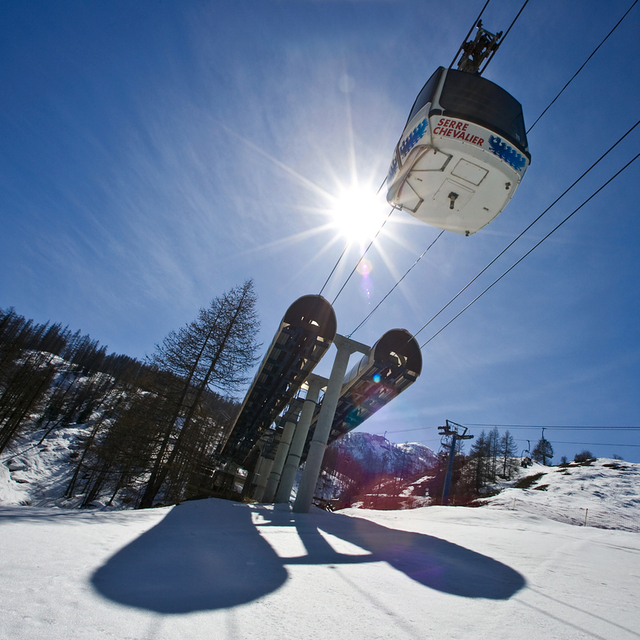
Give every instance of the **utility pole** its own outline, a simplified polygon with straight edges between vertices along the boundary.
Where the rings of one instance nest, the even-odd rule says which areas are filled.
[[[446,425],[438,427],[440,436],[451,436],[451,442],[449,455],[448,468],[445,480],[442,497],[442,505],[445,506],[448,504],[448,497],[453,469],[455,450],[457,440],[473,439],[474,435],[466,435],[467,427],[460,425],[446,419]],[[458,429],[464,430],[460,433]]]

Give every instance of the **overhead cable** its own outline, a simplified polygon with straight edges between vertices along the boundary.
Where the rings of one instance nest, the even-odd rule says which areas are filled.
[[[640,152],[634,157],[594,192],[546,235],[500,276],[495,280],[468,304],[438,331],[434,334],[425,342],[419,347],[422,349],[469,308],[529,255],[572,217],[576,213],[581,209],[633,163],[640,157]]]
[[[490,1],[491,0],[486,0],[486,1],[478,16],[474,22],[473,22],[471,27],[467,35],[463,40],[463,42],[460,46],[453,59],[450,65],[449,64],[449,69],[451,69],[457,58],[463,49],[464,45],[477,25],[484,12]]]
[[[634,0],[632,4],[622,17],[595,49],[592,52],[581,66],[564,86],[551,102],[529,128],[526,132],[528,134],[560,96],[569,85],[573,81],[599,49],[613,33],[622,22],[633,7],[637,4],[638,0]]]
[[[610,443],[600,443],[578,442],[570,442],[558,441],[554,440],[553,443],[556,444],[561,444],[578,445],[582,446],[586,445],[593,446],[621,447],[640,447],[640,444],[632,444]]]
[[[345,246],[341,254],[330,273],[320,291],[318,295],[322,295],[323,292],[338,266],[345,254],[350,245],[349,241]]]
[[[473,423],[466,423],[466,426],[473,427],[497,428],[510,430],[513,429],[524,429],[528,430],[544,428],[546,430],[564,430],[579,431],[602,430],[640,430],[640,426],[575,426],[577,425],[561,426],[531,425],[501,425]],[[386,431],[386,433],[401,433],[417,431],[422,431],[434,427],[420,427],[408,429],[392,430]]]
[[[500,45],[503,43],[511,29],[514,25],[517,20],[528,3],[529,0],[525,0],[525,1],[520,10],[505,33],[502,37],[500,41]],[[489,57],[486,61],[482,69],[479,73],[481,75],[486,69],[488,65],[491,61],[497,50],[497,48],[495,48]]]
[[[445,231],[443,229],[433,241],[414,262],[410,268],[405,273],[394,285],[389,291],[374,308],[354,330],[350,333],[348,337],[351,337],[357,330],[361,328],[397,287],[424,256],[435,244]]]
[[[552,207],[570,190],[620,142],[633,130],[637,124],[617,142],[544,211],[500,253],[481,271],[453,298],[414,335],[417,335],[441,313],[498,259]],[[634,0],[625,13],[555,97],[527,130],[527,135],[582,70],[589,61],[623,21],[639,0]],[[433,242],[421,255],[412,266],[392,288],[382,300],[362,322],[354,330],[350,335],[354,334],[373,314],[377,309],[406,276],[416,265],[433,244]],[[372,245],[393,211],[392,210],[361,257],[334,299],[332,305],[341,293]],[[321,295],[349,247],[348,243],[331,271],[320,292]],[[526,6],[529,0],[526,0],[502,38],[502,43]],[[491,0],[487,0],[464,40],[468,38]],[[448,68],[451,68],[462,48],[461,46]],[[493,55],[493,53],[483,68],[484,72]],[[386,181],[386,177],[377,192],[381,190]]]
[[[441,313],[498,259],[544,215],[618,144],[634,129],[637,124],[619,140],[599,159],[546,209],[527,227],[501,252],[481,271],[425,325],[414,335],[417,335]],[[635,0],[631,6],[614,27],[587,59],[574,75],[566,84],[561,91],[539,116],[527,132],[528,133],[543,116],[588,62],[600,47],[619,25],[639,0]],[[352,336],[367,321],[390,294],[416,265],[433,244],[433,243],[421,255],[412,266],[392,288],[372,311],[350,334]],[[503,38],[507,35],[527,4],[528,0],[526,0]],[[488,4],[488,0],[480,13],[479,18]],[[466,38],[468,38],[473,28],[472,28]]]
[[[414,337],[418,335],[438,317],[443,312],[490,267],[528,231],[535,224],[572,189],[586,176],[640,124],[640,119],[622,136],[584,172],[561,194],[536,218],[498,254],[444,306],[426,323],[414,334]]]
[[[323,292],[338,266],[351,244],[351,241],[348,241],[345,246],[340,256],[331,271],[320,291],[318,295],[322,295]],[[386,176],[377,191],[375,196],[378,196],[383,187],[387,180]],[[382,228],[387,221],[385,220],[374,238],[375,239]],[[358,263],[361,261],[364,256],[363,254]],[[388,218],[391,215],[390,211]],[[368,252],[369,246],[366,251]],[[357,268],[358,265],[353,269]],[[345,284],[346,286],[346,281]],[[343,287],[344,289],[344,284]],[[337,295],[336,298],[337,300]]]
[[[396,207],[392,207],[389,213],[376,233],[347,278],[342,286],[336,295],[331,304],[335,304],[336,301],[342,292],[362,261],[371,247],[386,224]]]
[[[518,425],[496,424],[489,424],[471,423],[466,426],[481,427],[492,427],[514,429],[539,429],[543,428],[546,430],[574,430],[578,431],[587,430],[640,430],[640,426],[595,426],[567,425],[563,426],[555,425],[550,426],[546,425]]]

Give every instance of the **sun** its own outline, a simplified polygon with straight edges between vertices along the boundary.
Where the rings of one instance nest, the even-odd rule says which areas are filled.
[[[372,239],[380,228],[385,218],[385,214],[388,207],[382,198],[376,194],[373,188],[357,186],[342,189],[335,199],[331,208],[331,215],[333,219],[333,226],[350,242],[365,242]]]

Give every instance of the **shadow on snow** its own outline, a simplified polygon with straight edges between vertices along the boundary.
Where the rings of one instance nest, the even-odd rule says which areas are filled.
[[[162,521],[117,553],[93,574],[92,584],[100,594],[118,603],[162,613],[182,613],[227,608],[250,602],[278,589],[287,579],[286,565],[303,564],[332,565],[384,561],[422,585],[450,594],[473,598],[508,599],[525,585],[525,579],[513,569],[493,559],[436,537],[391,529],[363,519],[322,512],[299,514],[219,500],[205,500],[186,503],[172,509]],[[252,513],[259,513],[265,520],[260,526],[294,527],[307,551],[307,555],[295,558],[280,558],[252,523]],[[338,554],[320,534],[318,529],[370,551],[369,556]]]

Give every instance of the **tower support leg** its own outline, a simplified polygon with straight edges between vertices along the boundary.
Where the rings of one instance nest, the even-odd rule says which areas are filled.
[[[310,447],[294,506],[292,511],[300,513],[308,513],[310,509],[316,484],[318,479],[334,416],[350,356],[353,352],[358,351],[368,354],[371,349],[367,346],[339,335],[336,335],[334,342],[337,348],[337,353],[333,364],[331,373]]]
[[[288,503],[303,451],[309,429],[314,413],[320,390],[328,382],[325,378],[312,374],[308,380],[308,389],[301,413],[281,476],[280,483],[275,498],[275,503]]]

